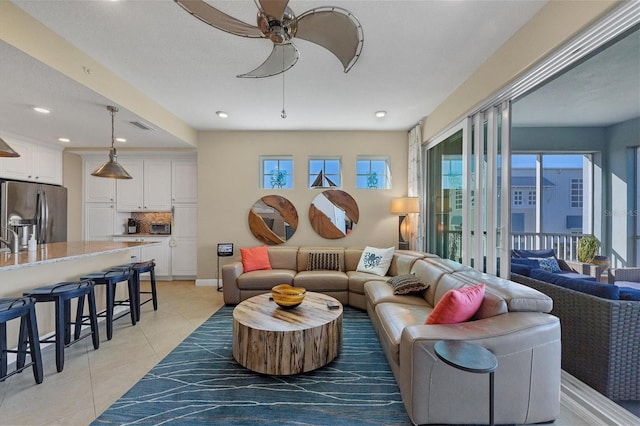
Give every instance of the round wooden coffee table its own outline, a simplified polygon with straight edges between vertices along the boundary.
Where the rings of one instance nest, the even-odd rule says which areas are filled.
[[[270,299],[269,293],[252,297],[238,304],[233,310],[233,356],[239,364],[253,371],[271,375],[290,375],[311,371],[327,364],[338,356],[342,342],[342,329],[343,307],[336,299],[320,293],[308,292],[302,304],[292,309],[283,309]],[[330,301],[338,303],[339,309],[329,309],[326,304]]]

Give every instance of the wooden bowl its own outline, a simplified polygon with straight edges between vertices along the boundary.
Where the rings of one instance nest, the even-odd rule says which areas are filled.
[[[306,290],[301,287],[294,287],[287,284],[281,284],[272,288],[271,292],[275,303],[281,307],[287,309],[295,308],[301,304],[306,294]]]

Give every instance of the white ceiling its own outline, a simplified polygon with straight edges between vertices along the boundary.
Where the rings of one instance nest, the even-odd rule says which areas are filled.
[[[285,75],[284,103],[288,118],[280,118],[283,102],[282,76],[259,79],[237,79],[236,75],[253,69],[267,57],[271,49],[270,41],[235,36],[215,29],[194,18],[171,0],[135,1],[58,1],[14,0],[14,4],[96,60],[196,130],[407,130],[428,114],[523,25],[544,6],[545,1],[409,0],[351,0],[323,1],[291,0],[289,5],[297,15],[314,7],[330,5],[348,9],[360,20],[364,33],[363,55],[348,74],[344,74],[338,60],[323,48],[303,40],[296,41],[302,57]],[[0,131],[54,143],[62,135],[73,141],[65,145],[76,148],[104,146],[110,144],[110,120],[105,106],[114,103],[0,40]],[[162,123],[148,123],[155,130],[143,131],[128,123],[143,120],[120,105],[121,110],[116,117],[116,135],[128,138],[127,147],[190,147],[187,143],[163,130]],[[220,1],[206,0],[212,5],[251,24],[255,22],[256,5],[250,0]],[[54,111],[47,116],[37,115],[29,109],[34,105],[45,105]],[[373,117],[376,110],[385,110],[389,113],[383,120]],[[214,115],[217,110],[227,111],[231,116],[225,120]]]

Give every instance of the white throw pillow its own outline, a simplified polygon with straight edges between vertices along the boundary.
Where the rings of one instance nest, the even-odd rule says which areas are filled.
[[[365,272],[381,276],[385,276],[390,266],[394,252],[394,247],[384,248],[367,247],[364,250],[359,261],[357,268],[357,272]]]

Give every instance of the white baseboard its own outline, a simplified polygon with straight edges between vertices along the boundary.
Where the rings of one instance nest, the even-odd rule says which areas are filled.
[[[219,281],[220,283],[220,287],[222,284],[221,280],[217,279],[196,279],[195,284],[197,286],[216,286],[217,288]]]

